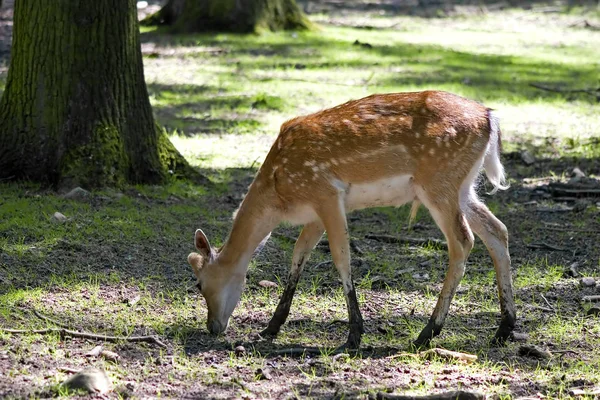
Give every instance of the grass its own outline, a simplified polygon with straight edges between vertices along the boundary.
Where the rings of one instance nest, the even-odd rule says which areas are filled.
[[[178,181],[164,186],[135,186],[95,192],[89,201],[71,201],[35,185],[0,183],[0,327],[39,329],[56,326],[31,314],[33,309],[74,329],[117,335],[160,335],[169,348],[123,342],[103,344],[121,356],[118,362],[85,356],[99,341],[44,335],[12,335],[0,332],[0,395],[14,397],[70,396],[58,386],[69,374],[63,369],[95,366],[106,370],[116,386],[111,398],[137,397],[262,398],[293,395],[299,398],[365,398],[379,391],[426,393],[464,388],[509,398],[540,393],[544,398],[567,398],[570,388],[599,386],[600,326],[578,300],[596,289],[582,287],[576,278],[566,278],[563,270],[576,260],[583,275],[597,276],[600,256],[596,246],[600,216],[594,204],[581,214],[536,214],[523,200],[521,178],[552,175],[567,177],[573,165],[587,166],[586,174],[598,174],[598,106],[594,97],[541,91],[530,86],[530,82],[563,88],[598,87],[600,32],[573,26],[582,14],[546,14],[510,10],[488,14],[426,19],[360,13],[312,15],[322,29],[307,33],[290,32],[252,36],[228,35],[169,35],[148,28],[143,31],[145,73],[156,118],[172,132],[171,139],[192,164],[202,169],[216,185],[210,189]],[[509,226],[519,320],[517,330],[529,336],[528,342],[558,351],[549,361],[520,356],[518,341],[499,348],[488,343],[499,316],[493,266],[481,242],[476,244],[444,330],[433,345],[479,355],[478,362],[468,365],[446,360],[387,356],[414,351],[409,345],[425,324],[435,304],[446,269],[446,250],[436,246],[393,245],[365,239],[366,233],[442,238],[427,212],[422,209],[417,216],[418,228],[407,231],[408,209],[373,209],[350,215],[351,234],[364,254],[354,254],[353,272],[366,325],[362,353],[335,357],[330,351],[346,339],[344,296],[325,245],[317,247],[300,283],[287,324],[273,343],[256,341],[254,335],[266,326],[283,290],[298,227],[280,226],[261,254],[250,265],[246,289],[225,336],[214,338],[205,331],[206,310],[184,258],[192,249],[192,232],[201,226],[216,247],[222,243],[231,225],[231,217],[284,120],[372,93],[436,88],[478,99],[501,113],[507,150],[531,149],[541,161],[531,168],[510,157],[505,160],[514,188],[486,200],[493,211]],[[270,351],[302,345],[322,347],[321,354],[295,357],[269,355]],[[541,241],[556,243],[575,253],[527,249],[526,244]],[[590,231],[582,234],[544,231],[554,223]],[[280,283],[278,288],[263,288],[257,283],[264,279]],[[272,380],[262,379],[259,369],[272,368]],[[51,219],[57,210],[69,219],[62,224]],[[596,14],[583,14],[592,23],[598,23]],[[240,343],[246,347],[242,355],[233,351]]]

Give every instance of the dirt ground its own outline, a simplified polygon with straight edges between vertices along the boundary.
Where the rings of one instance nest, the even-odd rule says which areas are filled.
[[[416,305],[422,304],[425,293],[439,291],[440,283],[398,276],[372,280],[371,288],[360,292],[368,339],[358,355],[291,354],[302,346],[321,345],[323,336],[332,344],[343,342],[346,335],[343,304],[336,309],[325,308],[317,319],[293,314],[285,328],[291,335],[273,343],[255,337],[269,319],[277,295],[258,296],[263,291],[256,282],[285,277],[296,228],[280,227],[257,260],[258,267],[249,275],[250,304],[231,323],[239,328],[218,339],[211,336],[202,328],[205,316],[191,313],[161,332],[147,324],[136,325],[128,335],[159,335],[166,341],[167,349],[144,343],[119,343],[108,347],[120,356],[119,362],[105,361],[119,378],[118,386],[107,396],[77,395],[72,398],[273,398],[369,398],[377,392],[412,390],[427,387],[437,392],[459,389],[478,391],[500,387],[507,397],[550,398],[544,394],[559,380],[564,387],[597,387],[597,379],[570,374],[562,379],[557,371],[570,365],[588,364],[593,368],[598,368],[598,319],[583,317],[582,296],[600,294],[599,285],[581,288],[581,276],[599,277],[600,245],[600,198],[583,193],[554,197],[550,183],[569,180],[575,166],[588,175],[600,176],[600,158],[538,158],[528,166],[520,151],[505,153],[502,160],[513,183],[510,189],[484,198],[509,229],[511,257],[516,280],[523,271],[537,271],[543,276],[546,266],[564,266],[561,276],[551,285],[544,282],[518,290],[519,314],[516,331],[522,333],[536,331],[551,321],[579,321],[577,333],[557,344],[540,332],[534,344],[556,351],[555,358],[546,363],[518,352],[521,341],[510,342],[507,347],[485,347],[497,319],[497,309],[491,312],[461,301],[455,304],[444,335],[444,341],[460,332],[476,333],[475,339],[462,337],[455,345],[462,350],[478,354],[484,360],[479,367],[467,367],[459,363],[420,360],[415,364],[413,357],[388,358],[407,350],[410,320],[420,328],[428,317],[415,311]],[[197,304],[200,300],[187,269],[173,269],[162,259],[179,257],[189,249],[184,244],[157,241],[136,244],[113,242],[103,246],[65,241],[53,248],[51,256],[55,265],[78,265],[108,276],[114,264],[122,263],[122,275],[132,280],[119,282],[119,290],[103,284],[93,294],[85,287],[76,290],[75,297],[102,302],[108,309],[85,308],[72,315],[74,291],[58,288],[41,296],[45,307],[54,311],[51,317],[68,326],[112,332],[118,325],[106,313],[142,293],[135,280],[149,276],[139,265],[150,265],[161,280],[152,290],[159,292],[176,291],[183,281],[191,285],[185,296]],[[99,341],[72,337],[0,335],[0,362],[0,398],[44,398],[64,395],[48,385],[58,373],[101,364],[85,354]],[[355,281],[372,279],[368,254],[380,254],[387,259],[415,266],[417,273],[443,274],[446,254],[442,248],[423,254],[414,249],[364,237],[367,233],[411,235],[415,237],[443,239],[435,224],[425,215],[410,233],[406,226],[398,233],[389,223],[389,214],[381,211],[355,213],[349,217],[353,239],[360,251],[353,252]],[[224,210],[230,216],[251,181],[254,170],[233,168],[226,196],[218,193],[199,202],[192,199],[147,197],[134,187],[122,194],[140,211],[177,204]],[[316,294],[325,295],[338,284],[331,266],[316,261],[306,268],[305,281],[325,276]],[[5,0],[0,13],[0,68],[5,68],[9,49],[10,1]],[[474,282],[489,273],[478,266],[490,264],[487,252],[478,250],[468,259],[467,278]],[[468,296],[470,302],[495,300],[495,290],[473,286],[459,289],[458,297]],[[38,277],[11,283],[19,289],[48,284],[49,271],[38,265]],[[117,201],[100,193],[87,202],[93,212]],[[22,322],[37,318],[29,312],[27,299],[21,299],[16,320]],[[172,313],[168,306],[158,311],[145,304],[131,309],[138,313]],[[0,260],[5,266],[21,266],[24,262],[2,252]],[[315,260],[328,259],[328,250],[322,243],[316,250]],[[22,197],[53,196],[46,191],[30,191]],[[554,373],[549,380],[535,379],[540,370]],[[541,153],[552,154],[551,142]],[[135,262],[122,261],[135,253]],[[1,315],[0,322],[7,324],[9,316]],[[182,343],[184,355],[174,349]],[[390,286],[400,291],[390,296]],[[182,331],[187,335],[184,341],[178,338]],[[185,228],[192,232],[193,220]],[[245,350],[233,350],[241,344]],[[432,309],[430,300],[425,308]]]

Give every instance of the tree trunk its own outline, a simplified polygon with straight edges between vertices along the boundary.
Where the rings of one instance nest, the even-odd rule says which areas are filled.
[[[66,187],[78,186],[94,187],[120,185],[126,182],[138,183],[161,183],[176,170],[188,173],[192,170],[154,121],[144,79],[135,0],[102,0],[80,2],[57,0],[40,5],[38,0],[20,0],[15,2],[13,42],[6,87],[0,103],[0,179],[24,179]]]
[[[143,23],[150,25],[171,25],[174,32],[228,31],[246,33],[267,30],[275,31],[285,29],[309,29],[311,24],[297,5],[295,0],[170,0],[161,10],[145,19]]]

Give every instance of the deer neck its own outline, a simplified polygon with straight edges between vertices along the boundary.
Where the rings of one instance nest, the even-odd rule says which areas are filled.
[[[274,210],[265,205],[266,201],[262,199],[260,193],[251,187],[234,218],[232,229],[226,242],[219,253],[218,257],[220,264],[229,268],[231,273],[239,273],[245,275],[250,261],[255,251],[261,243],[279,223]]]

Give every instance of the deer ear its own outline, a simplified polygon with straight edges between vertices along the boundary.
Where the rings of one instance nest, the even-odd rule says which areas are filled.
[[[197,278],[199,279],[199,274],[201,267],[202,269],[203,262],[203,258],[200,254],[196,253],[190,253],[188,256],[188,262],[191,266],[194,273]]]
[[[195,247],[200,253],[203,257],[209,259],[212,254],[211,247],[207,237],[201,229],[197,229],[195,233]]]

